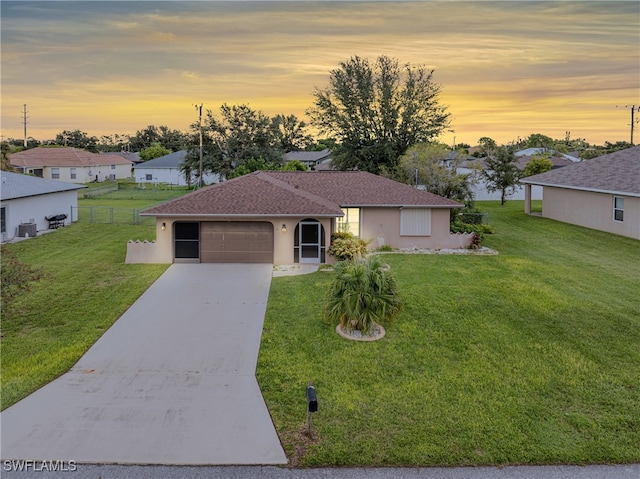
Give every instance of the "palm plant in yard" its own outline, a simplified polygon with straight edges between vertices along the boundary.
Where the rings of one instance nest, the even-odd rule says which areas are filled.
[[[338,323],[344,332],[349,333],[357,331],[363,336],[370,336],[374,334],[377,325],[392,322],[399,314],[402,302],[397,292],[396,280],[389,270],[388,266],[381,261],[380,256],[374,255],[360,261],[344,261],[337,264],[335,277],[326,294],[326,301],[324,314],[327,321],[333,323]]]

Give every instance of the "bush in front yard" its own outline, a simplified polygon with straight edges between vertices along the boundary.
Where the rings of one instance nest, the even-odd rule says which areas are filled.
[[[327,293],[324,316],[326,321],[339,324],[344,331],[350,332],[356,330],[367,336],[373,331],[377,324],[387,324],[393,321],[400,313],[402,302],[398,294],[396,280],[389,270],[388,265],[384,264],[378,255],[373,255],[364,260],[354,261],[343,261],[336,266],[336,276]]]
[[[330,255],[335,257],[339,261],[344,261],[346,260],[353,261],[366,253],[367,243],[362,239],[354,237],[353,234],[346,232],[336,232],[331,235],[331,244],[327,252]]]

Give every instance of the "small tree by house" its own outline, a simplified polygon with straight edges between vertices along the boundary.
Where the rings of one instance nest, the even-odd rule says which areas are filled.
[[[346,261],[339,263],[336,267],[336,275],[327,293],[324,315],[326,321],[339,325],[342,331],[351,335],[355,330],[363,336],[374,336],[377,325],[382,324],[388,324],[394,321],[401,311],[402,301],[398,294],[396,280],[377,254],[358,261]]]
[[[485,160],[486,168],[483,172],[487,185],[488,192],[500,191],[501,195],[501,204],[504,205],[507,197],[513,194],[520,177],[520,171],[517,166],[517,160],[511,147],[499,147],[492,152]]]

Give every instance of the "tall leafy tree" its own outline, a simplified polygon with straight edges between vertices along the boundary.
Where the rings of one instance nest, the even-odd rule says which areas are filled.
[[[148,147],[141,150],[139,156],[141,161],[147,161],[167,155],[171,153],[171,151],[163,146],[158,142],[154,142]]]
[[[260,160],[277,165],[282,163],[284,154],[273,129],[271,119],[260,111],[254,110],[246,105],[238,105],[230,106],[224,103],[220,108],[220,115],[215,115],[209,109],[203,124],[203,172],[210,172],[219,174],[225,178],[229,177],[234,169],[251,159]],[[191,146],[188,152],[184,167],[189,168],[193,171],[199,171],[199,146],[195,146]],[[197,136],[199,125],[195,124],[191,126]],[[192,145],[198,145],[200,142],[192,142]]]
[[[279,144],[280,149],[285,152],[300,150],[308,150],[313,146],[314,140],[312,136],[307,133],[307,125],[304,121],[300,121],[295,115],[286,115],[279,114],[272,118],[272,126],[274,129],[274,133]]]
[[[55,144],[69,147],[73,147],[87,150],[96,153],[98,152],[97,144],[99,140],[94,136],[88,136],[88,134],[79,130],[72,131],[68,130],[65,130],[56,135]]]
[[[129,136],[124,134],[116,134],[110,135],[102,135],[97,146],[98,150],[102,152],[120,152],[128,149],[130,140]]]
[[[464,154],[452,151],[441,145],[422,143],[410,147],[405,154],[400,157],[395,176],[397,180],[410,184],[418,184],[423,186],[426,191],[464,203],[471,208],[473,202],[473,193],[471,189],[472,177],[468,174],[458,174],[455,167],[466,158]]]
[[[381,55],[374,63],[355,55],[329,73],[329,86],[314,91],[314,105],[307,112],[315,126],[324,134],[329,134],[337,139],[338,145],[332,152],[333,166],[339,169],[357,169],[378,173],[383,165],[390,170],[395,167],[399,158],[413,144],[429,141],[439,136],[449,123],[449,115],[439,101],[440,87],[433,82],[433,70],[427,70],[424,66],[399,65],[397,60]]]
[[[137,131],[135,135],[130,138],[130,149],[133,151],[140,151],[151,146],[154,143],[159,143],[165,148],[175,152],[186,148],[188,144],[189,136],[178,130],[173,130],[163,125],[158,127],[154,125],[148,125],[145,129]]]
[[[500,191],[501,195],[501,204],[504,205],[507,197],[513,194],[520,177],[520,171],[517,166],[517,160],[511,147],[507,146],[504,146],[495,148],[492,153],[485,158],[486,169],[484,169],[482,173],[486,181],[488,192]]]
[[[13,167],[11,166],[10,161],[11,148],[8,142],[3,141],[0,143],[1,161],[0,166],[0,170],[5,171],[14,171]]]

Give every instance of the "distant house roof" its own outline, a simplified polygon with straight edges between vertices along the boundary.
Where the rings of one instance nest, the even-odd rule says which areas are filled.
[[[487,169],[486,163],[484,158],[473,158],[471,157],[460,163],[459,167],[468,168],[478,167],[482,169]],[[552,168],[557,168],[567,166],[573,164],[573,161],[562,156],[551,155],[548,159],[552,162]],[[516,164],[519,170],[523,170],[528,162],[533,158],[530,156],[524,155],[522,156],[516,157]]]
[[[550,162],[551,160],[552,168],[555,168],[567,166],[573,164],[574,162],[562,156],[552,155],[548,158]],[[533,158],[530,156],[521,156],[517,158],[517,165],[520,170],[524,169],[529,161]]]
[[[291,151],[285,154],[285,159],[289,161],[296,159],[303,161],[320,161],[331,156],[331,152],[328,148],[320,151]]]
[[[177,169],[184,160],[187,154],[187,150],[179,150],[181,151],[174,152],[167,155],[143,162],[139,163],[134,167],[137,169],[147,169],[168,168]]]
[[[640,197],[640,146],[637,146],[573,164],[568,166],[522,179],[521,183],[544,186],[551,186],[563,188]]]
[[[72,147],[39,147],[14,153],[10,157],[10,164],[15,167],[22,168],[65,167],[91,167],[124,164],[130,165],[133,162],[117,155],[103,155]]]
[[[325,161],[330,159],[331,154],[331,150],[325,149],[321,151],[291,151],[285,154],[285,161],[289,161],[298,160],[307,165],[308,166],[314,166],[319,164]]]
[[[60,181],[45,179],[17,173],[2,171],[1,178],[0,198],[2,201],[28,197],[42,195],[86,188],[86,186],[73,184]]]
[[[579,162],[580,160],[579,156],[574,156],[558,152],[552,149],[544,148],[529,148],[515,152],[514,154],[516,157],[520,157],[525,156],[530,157],[537,154],[541,154],[548,153],[552,156],[557,157],[561,157],[571,161],[572,162]]]
[[[132,152],[122,151],[120,152],[103,152],[99,153],[100,155],[111,156],[119,156],[126,159],[132,161],[130,162],[136,163],[140,162],[139,152]]]
[[[456,202],[371,173],[355,171],[289,172],[258,171],[232,180],[207,187],[145,211],[142,215],[171,216],[205,215],[210,216],[297,216],[302,215],[332,217],[342,216],[341,207],[362,207],[369,206],[392,207],[420,207],[455,208],[464,206]]]

